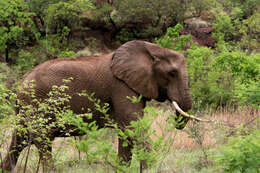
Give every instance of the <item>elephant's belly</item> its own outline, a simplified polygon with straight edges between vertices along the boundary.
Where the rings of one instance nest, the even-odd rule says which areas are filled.
[[[104,127],[107,121],[107,118],[105,118],[108,114],[109,116],[109,118],[113,119],[112,115],[111,117],[110,115],[112,111],[112,107],[108,98],[104,100],[104,98],[100,101],[96,98],[89,99],[88,97],[72,97],[70,104],[71,110],[76,114],[91,114],[91,116],[86,115],[83,119],[84,119],[85,122],[89,122],[96,121],[96,122],[99,127]],[[106,116],[103,112],[102,114],[102,109],[108,109],[108,111],[106,112]],[[108,104],[110,105],[108,106],[104,106]]]

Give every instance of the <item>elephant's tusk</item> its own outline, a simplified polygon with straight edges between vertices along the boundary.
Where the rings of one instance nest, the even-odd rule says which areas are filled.
[[[193,119],[197,121],[206,122],[213,122],[210,120],[202,119],[192,115],[190,115],[186,113],[178,106],[177,102],[173,101],[173,103],[172,101],[173,105],[178,112],[183,116],[187,118]]]

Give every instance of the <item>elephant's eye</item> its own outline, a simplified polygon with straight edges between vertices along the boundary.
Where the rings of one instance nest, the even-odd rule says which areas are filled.
[[[170,71],[169,74],[171,77],[177,77],[178,72],[177,71],[175,68],[174,70]]]

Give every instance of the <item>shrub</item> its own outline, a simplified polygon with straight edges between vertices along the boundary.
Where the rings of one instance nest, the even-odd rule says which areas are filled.
[[[19,64],[18,69],[19,67],[20,72],[26,73],[27,72],[33,68],[36,62],[36,57],[32,57],[34,56],[28,51],[21,50],[18,54],[18,57],[17,64]]]
[[[166,34],[162,37],[158,39],[156,39],[156,43],[161,46],[165,48],[173,49],[179,51],[184,50],[182,49],[186,48],[187,44],[190,44],[192,47],[191,35],[180,35],[180,33],[179,33],[183,28],[184,27],[180,24],[178,24],[174,26],[176,27],[169,27],[167,30]]]
[[[221,147],[221,153],[218,155],[214,157],[216,161],[218,166],[225,172],[228,173],[232,172],[245,173],[258,173],[260,170],[259,166],[260,160],[260,131],[256,128],[252,133],[246,136],[242,136],[230,138],[228,142],[228,143]]]
[[[80,14],[81,14],[92,8],[94,8],[90,0],[78,0],[74,1],[60,1],[56,3],[50,4],[46,10],[45,9],[46,18],[46,20],[45,18],[47,28],[57,32],[60,31],[62,34],[65,27],[71,31],[73,27],[74,28],[78,26],[80,22]]]
[[[7,88],[4,84],[0,83],[0,123],[2,118],[3,120],[6,117],[11,116],[9,115],[13,113],[13,100],[15,96],[11,91],[7,89]]]
[[[68,50],[64,51],[60,52],[61,53],[57,56],[60,58],[68,57],[73,58],[74,58],[76,57],[76,53],[73,51]]]
[[[240,103],[245,103],[253,105],[257,107],[260,103],[258,97],[259,86],[257,82],[259,80],[260,70],[260,54],[249,54],[238,49],[236,49],[222,38],[225,34],[223,35],[222,29],[219,30],[219,34],[220,40],[218,40],[216,51],[206,47],[198,47],[191,42],[191,38],[189,35],[185,36],[179,34],[180,30],[184,28],[179,24],[172,28],[168,28],[166,35],[156,40],[157,44],[167,48],[173,49],[181,52],[189,42],[192,47],[185,52],[187,65],[187,69],[190,79],[190,87],[194,103],[193,109],[198,109],[209,106],[217,107]],[[228,16],[228,21],[231,21]]]
[[[1,34],[0,43],[0,51],[5,51],[5,57],[7,62],[10,62],[9,55],[9,51],[12,49],[16,49],[21,47],[27,44],[31,41],[35,40],[39,37],[38,33],[35,29],[35,25],[32,19],[35,15],[34,13],[28,12],[28,7],[23,0],[16,0],[10,1],[6,0],[2,0],[0,3],[0,36]]]
[[[223,71],[218,68],[218,64],[216,62],[216,56],[213,51],[209,48],[205,47],[198,48],[192,49],[187,50],[187,68],[190,79],[190,86],[191,92],[193,96],[194,105],[194,109],[200,109],[204,107],[211,106],[215,107],[228,105],[228,104],[232,103],[233,96],[232,95],[232,90],[234,87],[233,82],[232,84],[233,79],[228,70]]]
[[[213,22],[213,27],[214,29],[212,34],[215,40],[220,41],[222,40],[227,41],[232,41],[234,37],[236,32],[235,31],[235,27],[230,16],[226,14],[219,14],[221,15],[216,15],[216,18],[214,24]]]
[[[245,49],[250,53],[254,51],[258,51],[259,52],[260,43],[259,42],[260,25],[260,21],[258,20],[260,17],[260,13],[258,12],[257,12],[253,14],[253,15],[246,19],[242,21],[241,28],[240,26],[239,31],[242,35],[241,42],[237,43],[239,44],[241,48]]]

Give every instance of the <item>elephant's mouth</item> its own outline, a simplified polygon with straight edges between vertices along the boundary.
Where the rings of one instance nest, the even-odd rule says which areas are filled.
[[[178,102],[172,101],[172,103],[176,111],[176,116],[173,116],[174,120],[175,118],[176,123],[175,127],[177,128],[175,129],[180,129],[180,130],[184,128],[186,125],[189,119],[195,120],[196,121],[205,122],[209,122],[212,120],[207,120],[199,118],[193,115],[190,115],[182,110],[177,103]]]

